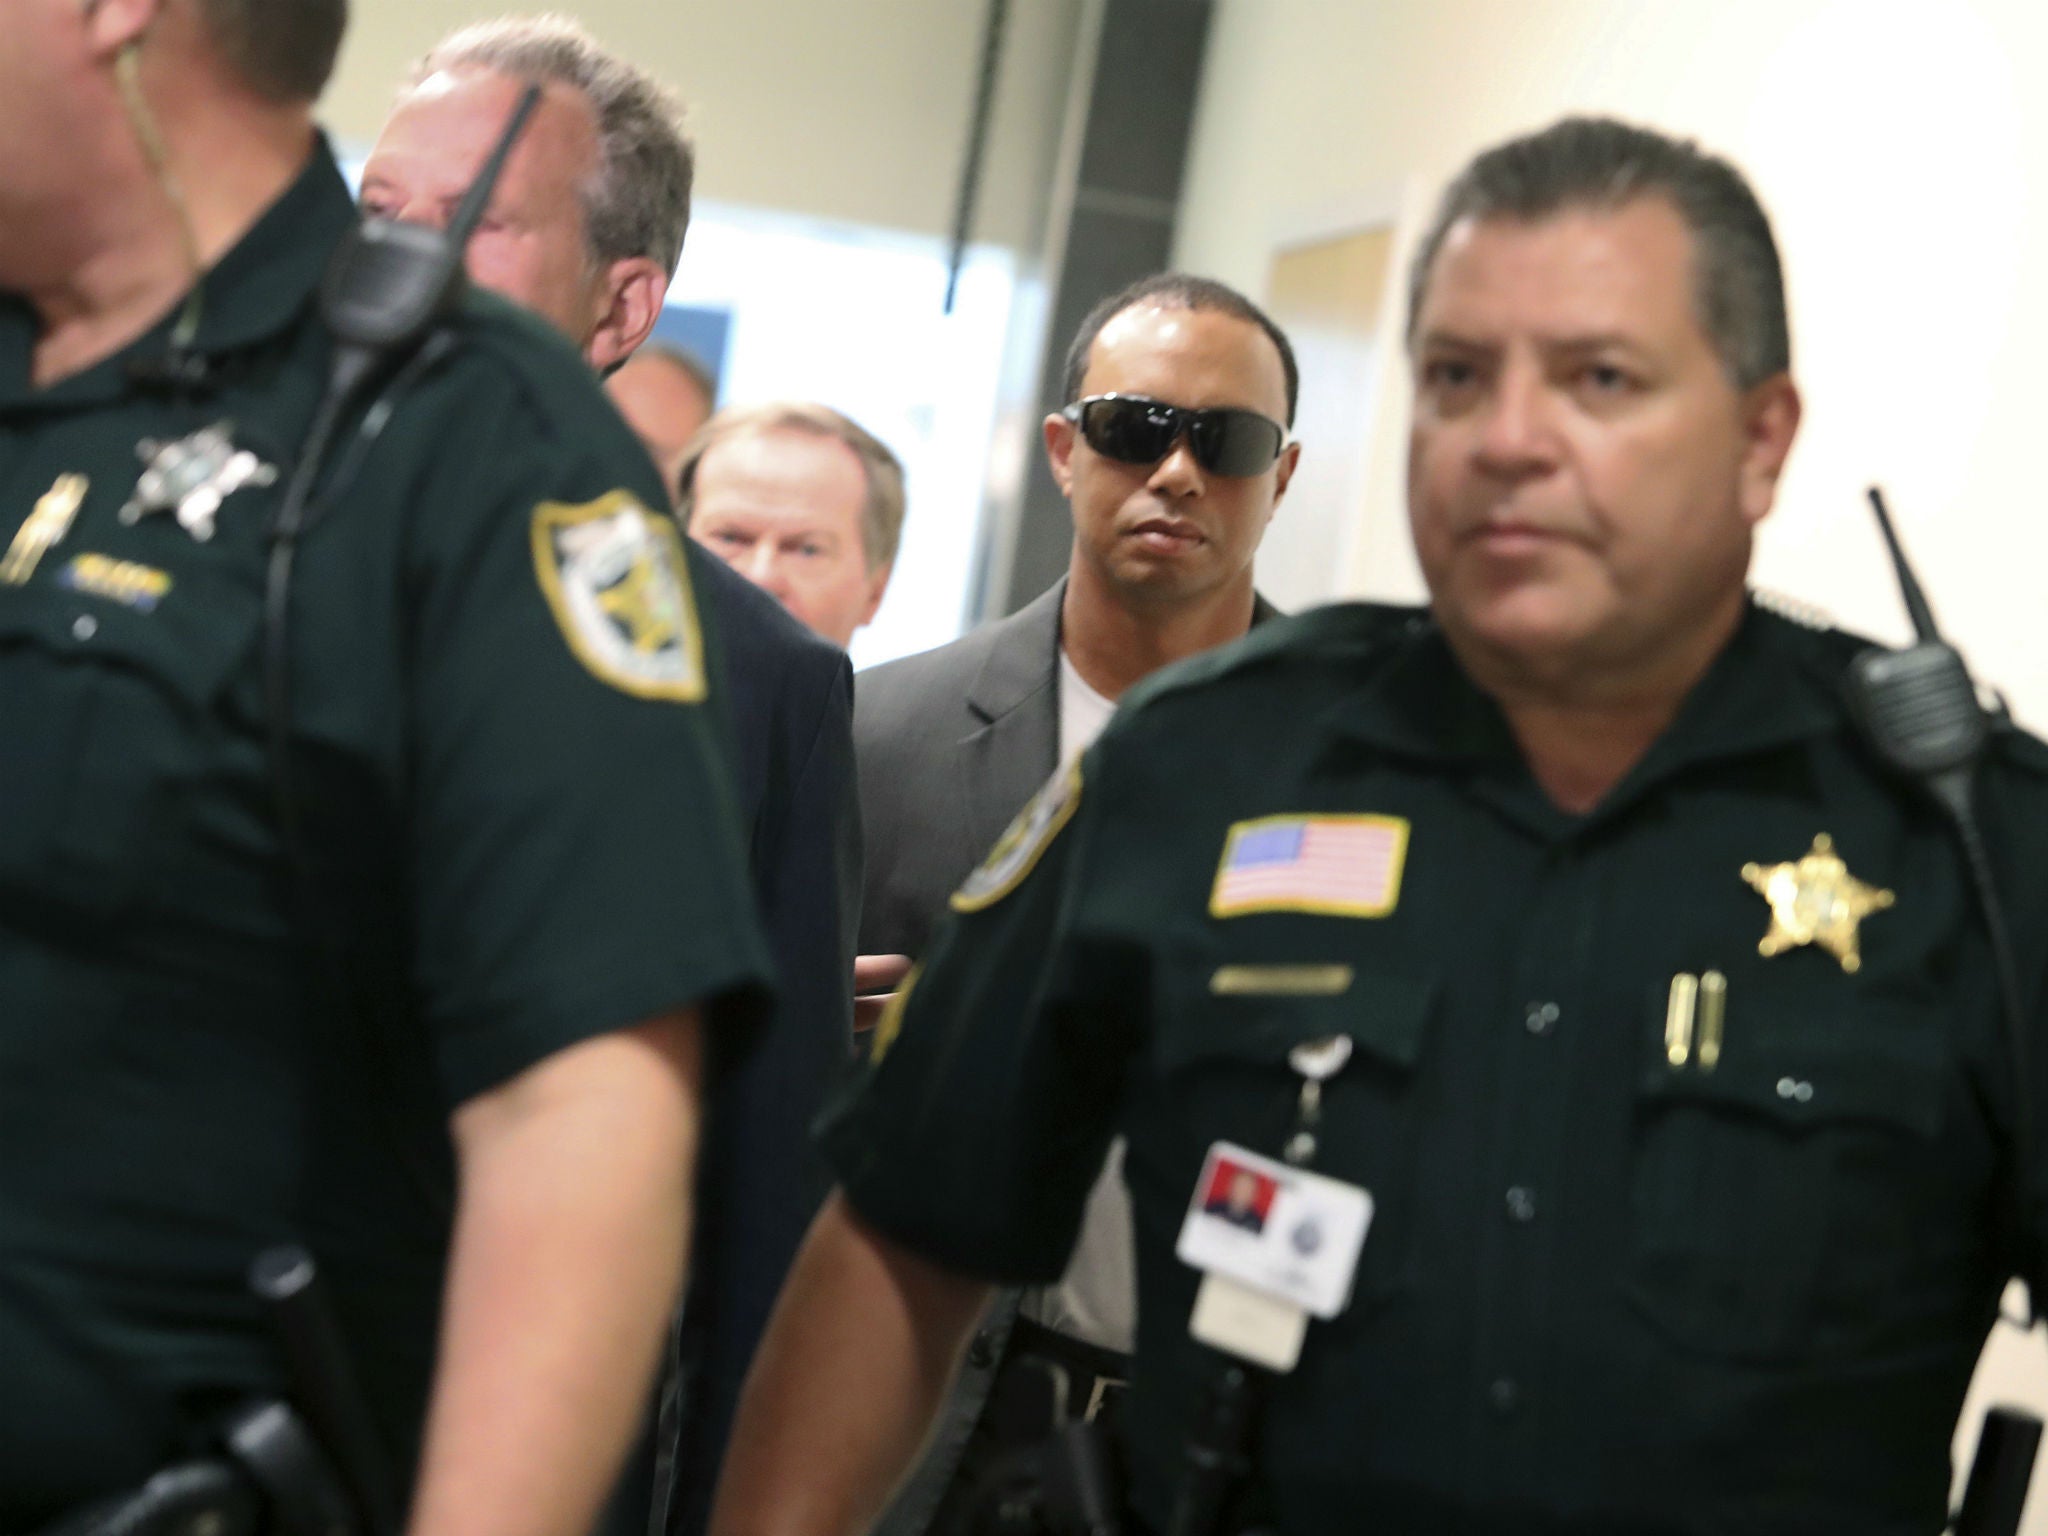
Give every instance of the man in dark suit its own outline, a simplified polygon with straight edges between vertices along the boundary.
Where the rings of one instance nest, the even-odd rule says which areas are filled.
[[[1296,365],[1286,337],[1255,305],[1222,284],[1173,273],[1146,279],[1104,301],[1083,321],[1066,359],[1064,411],[1046,418],[1043,431],[1051,468],[1074,513],[1075,535],[1068,576],[1016,614],[942,648],[870,670],[861,676],[854,729],[867,854],[860,939],[862,992],[892,988],[922,951],[949,898],[1043,781],[1086,746],[1126,690],[1161,665],[1240,637],[1271,610],[1253,591],[1253,557],[1299,457],[1288,435],[1298,393]],[[952,1528],[992,1452],[1035,1414],[1008,1385],[1026,1361],[1042,1382],[1048,1363],[1063,1373],[1071,1412],[1094,1406],[1120,1377],[1131,1331],[1130,1233],[1116,1157],[1091,1201],[1073,1266],[1057,1288],[1001,1296],[977,1333],[928,1455],[879,1528],[891,1536]]]
[[[764,593],[687,539],[692,575],[709,608],[720,651],[753,884],[778,974],[779,1001],[764,1031],[712,1063],[692,1268],[659,1428],[620,1483],[609,1529],[646,1529],[651,1495],[658,1522],[679,1533],[701,1528],[741,1382],[783,1276],[826,1186],[822,1163],[811,1152],[807,1125],[850,1050],[852,943],[859,894],[860,834],[850,751],[851,671],[843,652],[809,633]],[[550,319],[600,372],[619,366],[651,334],[687,225],[692,155],[667,91],[562,19],[510,19],[473,26],[447,38],[421,62],[364,169],[363,203],[378,213],[432,223],[444,221],[530,80],[546,91],[497,187],[490,216],[468,249],[471,278]]]

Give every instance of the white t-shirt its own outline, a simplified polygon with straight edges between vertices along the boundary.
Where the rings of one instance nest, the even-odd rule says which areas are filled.
[[[1059,657],[1059,760],[1062,767],[1086,750],[1106,726],[1116,707],[1116,701],[1099,693],[1085,682],[1063,648]]]
[[[1067,1272],[1056,1285],[1028,1296],[1022,1310],[1031,1320],[1091,1344],[1128,1353],[1134,1346],[1135,1312],[1134,1240],[1131,1207],[1121,1177],[1125,1144],[1117,1137],[1090,1196]],[[1117,704],[1085,683],[1062,648],[1059,661],[1059,755],[1062,766],[1080,754],[1098,736],[1113,714]]]

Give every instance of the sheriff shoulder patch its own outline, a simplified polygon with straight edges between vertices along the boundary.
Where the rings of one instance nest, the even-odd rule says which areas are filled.
[[[869,1060],[872,1065],[880,1064],[900,1034],[903,1017],[913,990],[922,974],[922,964],[914,965],[898,989],[890,998],[873,1031],[869,1046]]]
[[[1002,900],[1021,884],[1078,807],[1083,783],[1079,758],[1054,774],[1011,823],[982,863],[951,898],[952,910],[962,913],[978,912]]]
[[[535,508],[530,535],[538,580],[571,651],[591,673],[614,688],[642,698],[695,703],[706,697],[702,638],[680,533],[669,518],[649,512],[630,492],[619,490],[581,506],[546,501]]]

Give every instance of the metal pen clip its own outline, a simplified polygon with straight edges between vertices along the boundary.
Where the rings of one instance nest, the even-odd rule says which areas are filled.
[[[1667,1060],[1673,1069],[1682,1069],[1687,1065],[1692,1050],[1696,1011],[1700,986],[1699,979],[1691,973],[1678,973],[1671,979],[1665,1027],[1665,1048]]]
[[[1723,1047],[1728,980],[1723,973],[1711,970],[1701,976],[1699,986],[1699,1033],[1697,1058],[1701,1072],[1711,1073],[1717,1067]]]

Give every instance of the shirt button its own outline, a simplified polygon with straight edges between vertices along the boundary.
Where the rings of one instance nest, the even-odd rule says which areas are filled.
[[[987,1330],[978,1330],[971,1341],[968,1353],[968,1363],[974,1368],[985,1369],[994,1363],[996,1350],[994,1339]]]
[[[1530,1034],[1539,1037],[1549,1036],[1554,1030],[1560,1015],[1560,1008],[1554,1003],[1532,1003],[1528,1005],[1525,1017],[1525,1026]]]
[[[1490,1406],[1497,1413],[1503,1415],[1511,1413],[1518,1407],[1520,1398],[1519,1386],[1512,1378],[1503,1377],[1492,1381],[1487,1390],[1487,1398]]]
[[[1525,1186],[1513,1186],[1506,1193],[1506,1207],[1510,1218],[1520,1224],[1534,1220],[1536,1213],[1536,1201],[1534,1192]]]
[[[97,620],[91,614],[82,614],[76,617],[71,627],[71,632],[76,640],[85,641],[92,639],[98,630]]]

